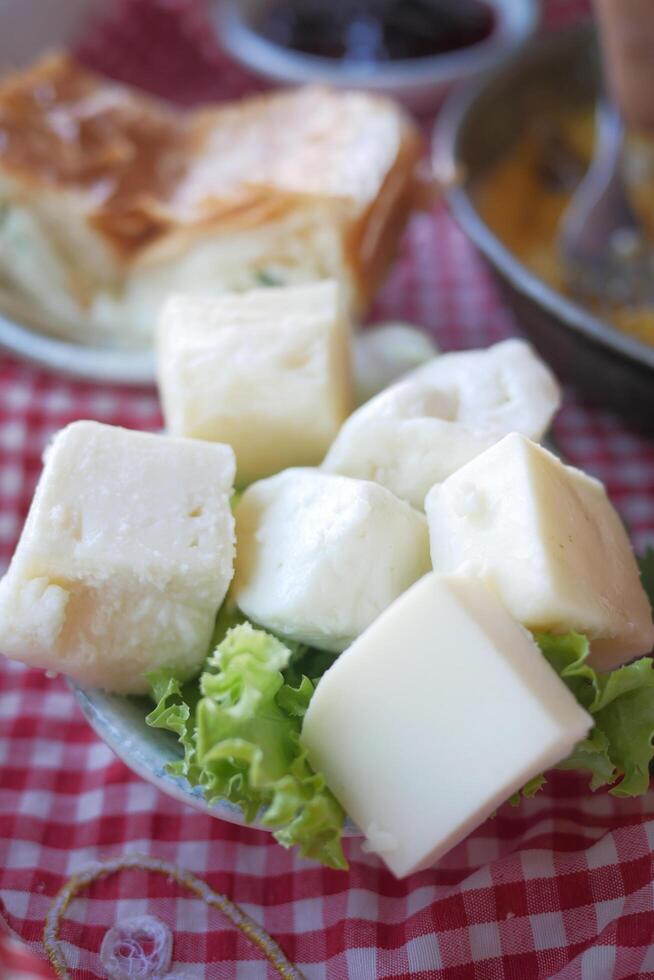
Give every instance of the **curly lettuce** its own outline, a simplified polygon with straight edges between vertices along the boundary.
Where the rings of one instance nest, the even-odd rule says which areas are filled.
[[[594,726],[588,737],[578,744],[570,757],[560,764],[559,768],[585,770],[591,773],[591,789],[611,785],[610,793],[617,796],[635,796],[646,792],[649,785],[649,765],[654,755],[654,666],[651,657],[645,657],[608,673],[597,673],[588,665],[589,643],[587,637],[571,633],[564,636],[536,634],[536,640],[545,656],[580,703],[593,716]]]
[[[590,786],[592,790],[608,786],[611,794],[620,797],[631,797],[644,794],[648,790],[650,779],[650,767],[654,754],[654,665],[651,657],[644,657],[608,673],[597,673],[587,662],[591,644],[586,636],[572,632],[562,635],[541,632],[533,635],[544,655],[577,700],[593,717],[594,725],[588,736],[577,745],[571,755],[555,768],[565,770],[578,770],[590,773]],[[649,548],[637,559],[644,589],[654,610],[654,549]],[[516,806],[522,797],[532,797],[546,782],[545,775],[537,775],[511,798],[510,802]]]
[[[148,676],[156,706],[146,719],[149,725],[175,732],[185,753],[182,759],[170,765],[170,771],[201,787],[209,803],[222,798],[239,806],[249,822],[258,816],[262,824],[273,829],[277,840],[286,847],[297,845],[301,854],[335,868],[347,868],[341,845],[344,812],[319,774],[312,771],[300,740],[301,723],[315,687],[304,671],[305,648],[284,642],[240,619],[233,607],[222,610],[215,633],[219,640],[197,683],[183,687],[170,671],[160,670]],[[307,657],[307,667],[312,672],[313,658]]]

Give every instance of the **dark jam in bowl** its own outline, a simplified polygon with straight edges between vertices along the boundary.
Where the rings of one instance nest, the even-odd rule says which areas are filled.
[[[495,26],[493,10],[481,0],[357,0],[268,0],[262,7],[255,26],[260,34],[276,44],[306,54],[358,63],[385,62],[441,55],[480,43],[491,35]]]

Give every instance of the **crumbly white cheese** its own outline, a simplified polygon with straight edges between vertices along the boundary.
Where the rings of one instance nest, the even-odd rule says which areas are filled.
[[[432,864],[480,824],[528,780],[566,757],[592,726],[592,720],[553,671],[527,632],[512,620],[497,599],[478,581],[429,574],[391,605],[335,663],[320,680],[304,720],[302,735],[312,766],[326,777],[327,784],[366,836],[368,848],[377,852],[399,878]]]
[[[440,352],[433,339],[421,328],[408,323],[390,321],[378,324],[361,331],[353,337],[353,363],[355,390],[357,404],[364,403],[413,370],[431,360]]]
[[[235,470],[234,452],[227,446],[129,431],[92,422],[76,422],[59,432],[47,453],[44,468],[16,553],[0,586],[0,651],[30,665],[63,672],[83,683],[118,692],[135,693],[147,691],[144,672],[168,665],[190,675],[199,668],[207,651],[216,614],[233,574],[234,524],[229,505]]]
[[[468,561],[492,585],[512,615],[529,628],[559,633],[574,630],[593,638],[590,662],[600,669],[610,669],[629,659],[649,652],[654,644],[654,630],[650,608],[627,535],[601,483],[578,470],[564,465],[552,454],[517,434],[511,434],[431,490],[426,499],[434,570],[449,573]]]
[[[236,454],[239,485],[244,485],[290,466],[318,464],[352,406],[349,330],[337,282],[328,281],[300,287],[263,289],[214,299],[189,294],[172,297],[166,306],[158,328],[158,382],[169,433],[231,444]]]
[[[560,402],[559,389],[551,373],[525,342],[511,339],[488,349],[444,354],[409,374],[356,411],[345,423],[324,460],[326,470],[380,483],[416,507],[423,508],[425,495],[434,483],[441,481],[511,431],[517,431],[538,440],[546,430]]]
[[[309,469],[291,469],[248,487],[236,509],[237,535],[237,558],[233,594],[240,609],[252,620],[277,633],[328,650],[341,651],[396,598],[429,569],[428,538],[424,517],[384,488],[372,483],[336,476]]]

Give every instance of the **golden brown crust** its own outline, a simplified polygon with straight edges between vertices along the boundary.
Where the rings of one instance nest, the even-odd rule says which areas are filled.
[[[232,105],[187,113],[169,108],[148,97],[92,74],[64,55],[54,55],[0,85],[0,169],[26,190],[61,188],[79,194],[89,223],[126,264],[175,247],[171,239],[182,242],[220,230],[242,229],[281,217],[304,201],[314,200],[329,204],[345,229],[347,252],[362,293],[369,294],[379,280],[410,203],[421,145],[415,127],[393,103],[383,98],[310,87],[251,98]]]
[[[348,246],[348,257],[357,277],[357,283],[362,308],[366,308],[379,288],[394,258],[399,238],[410,215],[417,205],[417,199],[421,189],[417,174],[424,147],[417,130],[408,128],[395,165],[389,173],[377,197],[359,223],[353,227]]]
[[[116,84],[104,81],[63,55],[50,55],[22,75],[11,76],[0,88],[0,166],[27,185],[63,188],[82,192],[88,201],[89,220],[129,253],[156,235],[156,223],[149,214],[150,202],[169,195],[186,169],[190,141],[185,118],[155,101]]]

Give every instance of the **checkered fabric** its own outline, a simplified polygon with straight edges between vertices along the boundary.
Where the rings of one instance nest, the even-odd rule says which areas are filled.
[[[544,791],[515,810],[507,805],[432,869],[398,882],[353,839],[345,843],[352,869],[347,873],[326,870],[281,849],[268,834],[214,820],[169,798],[128,771],[88,728],[64,682],[0,659],[0,914],[8,928],[42,955],[43,923],[56,893],[73,874],[112,858],[139,853],[164,859],[203,878],[211,888],[230,897],[277,941],[290,961],[311,980],[372,980],[376,978],[556,978],[566,980],[654,977],[652,853],[654,842],[654,792],[637,801],[616,800],[605,793],[590,794],[584,781],[572,774],[554,774]],[[147,912],[161,916],[175,932],[174,961],[189,977],[256,978],[278,975],[259,950],[223,916],[172,882],[145,872],[125,871],[94,885],[71,902],[59,930],[74,980],[102,975],[97,954],[104,932],[118,918]],[[76,418],[89,418],[140,429],[157,429],[162,423],[154,391],[75,383],[0,357],[0,562],[7,563],[15,543],[41,466],[41,452],[54,430]],[[375,309],[376,318],[403,318],[423,324],[446,349],[484,345],[510,334],[515,326],[466,240],[440,208],[412,220],[396,265]],[[219,54],[196,0],[121,0],[82,45],[83,57],[109,73],[184,101],[238,94],[251,83]],[[654,540],[654,444],[627,431],[609,415],[586,408],[569,393],[553,434],[565,457],[603,479],[641,548]],[[581,6],[556,0],[547,8],[551,21],[559,23]]]
[[[17,941],[0,932],[0,976],[5,980],[36,980],[41,977],[45,980],[54,976],[49,966]]]

